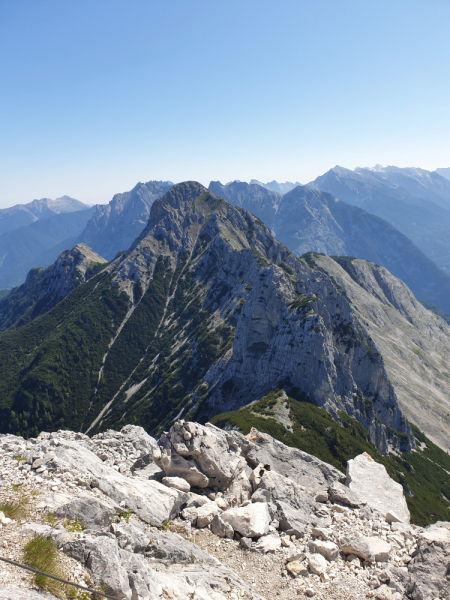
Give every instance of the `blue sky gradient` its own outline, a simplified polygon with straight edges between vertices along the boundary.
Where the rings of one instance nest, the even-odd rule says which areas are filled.
[[[53,0],[0,1],[0,206],[67,194],[89,203],[107,202],[114,193],[132,188],[138,182],[153,179],[198,180],[207,185],[210,180],[251,179],[307,182],[337,164],[348,167],[381,165],[418,166],[432,170],[450,166],[450,2],[446,0],[341,0],[223,1],[185,0]]]

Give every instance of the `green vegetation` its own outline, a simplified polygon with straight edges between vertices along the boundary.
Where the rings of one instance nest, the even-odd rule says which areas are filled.
[[[0,289],[0,300],[6,297],[7,297],[11,290],[5,289]]]
[[[40,536],[36,536],[27,542],[24,548],[24,555],[23,560],[24,564],[59,578],[64,578],[58,555],[58,550],[55,542],[50,538]],[[43,575],[34,574],[34,583],[41,589],[47,591],[60,598],[66,598],[67,586],[55,580],[49,578]]]
[[[434,444],[412,424],[412,431],[418,444],[417,450],[410,453],[392,454],[382,456],[370,441],[369,434],[363,426],[344,412],[339,413],[340,422],[334,421],[326,411],[309,402],[307,398],[288,398],[287,405],[290,410],[290,417],[293,423],[292,432],[288,430],[277,420],[273,408],[282,391],[275,390],[257,402],[239,410],[218,415],[211,419],[212,423],[223,428],[237,428],[245,434],[253,427],[262,432],[267,433],[289,446],[298,448],[311,454],[345,472],[348,460],[363,452],[367,452],[378,462],[384,464],[390,476],[403,486],[412,520],[415,524],[424,526],[439,520],[450,521],[450,480],[450,456]],[[391,434],[399,435],[396,431]]]
[[[18,520],[24,517],[26,513],[25,507],[23,503],[19,501],[8,501],[0,504],[0,512],[4,513],[5,517],[16,520]]]
[[[307,296],[303,294],[297,299],[291,302],[289,305],[290,310],[296,310],[298,314],[306,308],[306,312],[309,310],[313,310],[309,303],[315,301],[317,301],[317,297],[313,296]]]
[[[353,257],[343,256],[330,256],[333,260],[339,264],[348,274],[356,283],[359,283],[357,273],[352,261],[357,260]]]

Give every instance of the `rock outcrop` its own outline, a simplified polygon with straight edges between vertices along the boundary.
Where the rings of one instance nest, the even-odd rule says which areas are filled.
[[[447,576],[450,547],[449,523],[439,522],[425,529],[406,523],[386,521],[384,512],[390,497],[390,486],[384,486],[379,495],[385,495],[382,512],[366,506],[371,498],[355,503],[352,490],[340,482],[333,468],[303,452],[300,456],[265,436],[262,440],[255,431],[245,437],[198,424],[179,421],[157,441],[138,427],[128,425],[119,432],[109,431],[92,438],[65,430],[28,440],[15,436],[0,436],[3,453],[0,459],[0,500],[19,492],[29,510],[25,523],[0,513],[0,545],[20,562],[22,543],[36,535],[52,537],[59,549],[60,561],[70,572],[67,577],[78,584],[94,586],[102,582],[119,600],[184,600],[190,597],[205,600],[292,598],[318,595],[333,600],[345,597],[387,600],[448,598],[450,590]],[[170,470],[171,460],[164,462],[161,457],[183,452],[208,481],[206,487],[194,487],[188,482],[192,471],[187,467],[182,478],[191,491],[187,492],[140,477],[132,466],[149,455],[149,450]],[[7,571],[0,573],[0,597],[14,600],[48,597],[30,590],[28,577],[19,577],[7,566]],[[251,499],[234,498],[234,507],[226,493],[245,477],[251,485]],[[293,478],[276,471],[274,465],[291,465]],[[259,451],[265,451],[266,464],[252,464]],[[328,493],[316,491],[326,482]],[[358,482],[358,472],[353,470],[352,483]],[[299,514],[302,520],[295,529],[295,519]],[[253,460],[247,458],[251,442]],[[266,448],[276,448],[279,452],[269,453]],[[355,457],[356,464],[367,457]]]

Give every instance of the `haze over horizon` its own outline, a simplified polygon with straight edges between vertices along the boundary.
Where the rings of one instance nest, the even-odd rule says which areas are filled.
[[[2,134],[0,142],[1,208],[43,197],[55,198],[66,194],[89,204],[108,202],[115,193],[131,189],[140,180],[196,180],[208,186],[209,180],[311,181],[336,165],[351,168],[376,165],[414,166],[432,170],[450,166],[450,123],[447,115],[450,98],[450,85],[446,75],[450,43],[448,32],[450,5],[442,0],[359,3],[355,1],[300,3],[288,0],[276,8],[268,1],[211,5],[203,0],[188,6],[179,0],[163,4],[141,0],[126,5],[116,0],[70,3],[47,0],[36,4],[0,3],[0,47],[8,58],[0,68]]]

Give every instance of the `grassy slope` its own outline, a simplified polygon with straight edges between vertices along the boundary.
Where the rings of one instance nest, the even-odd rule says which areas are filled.
[[[426,525],[439,520],[450,521],[450,503],[445,499],[450,497],[450,456],[427,439],[416,427],[411,426],[418,441],[426,444],[426,448],[408,454],[381,456],[368,439],[368,434],[364,427],[344,413],[340,413],[341,423],[335,422],[327,412],[310,403],[289,398],[287,402],[293,424],[291,433],[276,418],[273,409],[280,392],[275,391],[253,404],[239,410],[215,416],[211,422],[220,427],[237,427],[245,434],[249,433],[251,426],[270,435],[291,447],[296,447],[313,455],[345,472],[347,461],[363,452],[367,452],[377,461],[385,465],[391,477],[403,485],[412,520],[415,524]]]

